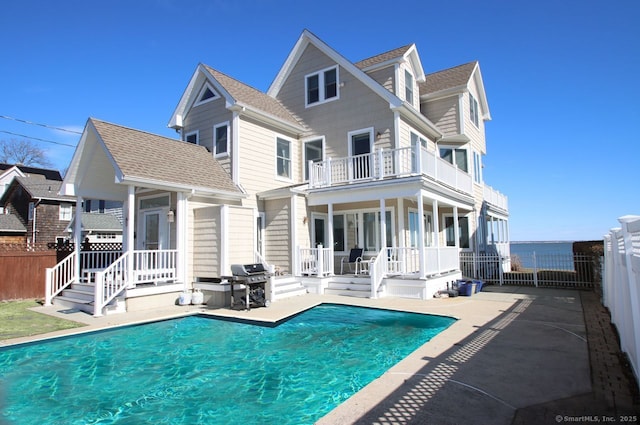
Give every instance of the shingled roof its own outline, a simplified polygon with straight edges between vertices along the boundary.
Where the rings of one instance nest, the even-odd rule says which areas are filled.
[[[116,164],[124,179],[161,182],[196,189],[202,189],[213,192],[242,193],[227,173],[208,150],[201,146],[121,126],[90,118],[90,122],[94,127]]]
[[[421,94],[429,94],[456,87],[463,86],[467,84],[478,62],[476,60],[468,63],[464,64],[440,71],[429,74],[425,76],[425,82],[419,84],[419,89]]]
[[[356,66],[361,69],[364,69],[374,65],[392,60],[403,56],[410,49],[413,44],[408,44],[408,45],[397,48],[384,53],[379,54],[355,63],[355,67]]]
[[[27,176],[16,176],[13,184],[20,184],[25,189],[32,199],[42,199],[74,202],[75,198],[68,196],[59,195],[59,192],[62,182],[57,180],[50,180],[41,175],[31,175]]]
[[[203,66],[229,94],[233,97],[236,102],[249,106],[285,121],[295,125],[300,126],[301,124],[278,100],[266,94],[223,73],[203,64]]]
[[[113,214],[97,213],[89,213],[83,212],[81,215],[82,230],[107,231],[122,231],[122,225],[117,217]],[[73,224],[73,219],[70,226],[70,228]]]
[[[0,232],[10,232],[21,233],[26,232],[26,229],[18,217],[12,214],[0,214]]]
[[[14,164],[0,163],[0,174],[2,174],[2,171],[5,171],[15,166],[22,172],[26,175],[34,175],[32,174],[42,175],[46,178],[50,180],[60,180],[61,182],[62,178],[59,171],[55,170],[36,167],[27,166],[19,164]]]

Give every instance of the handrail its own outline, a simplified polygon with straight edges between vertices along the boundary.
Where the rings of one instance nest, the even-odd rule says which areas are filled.
[[[131,252],[127,251],[103,271],[99,271],[95,273],[94,304],[94,317],[102,316],[102,309],[121,292],[128,286],[127,260]]]
[[[371,259],[369,267],[371,280],[371,298],[373,299],[377,298],[377,293],[378,289],[382,282],[386,274],[386,265],[387,259],[384,253],[385,249],[383,248],[376,256]]]
[[[304,248],[300,247],[298,248],[299,270],[301,274],[316,275],[320,277],[329,275],[333,273],[333,250],[330,248],[324,248],[321,244],[316,248]]]
[[[73,252],[52,268],[47,268],[45,272],[46,283],[45,281],[45,306],[52,306],[52,299],[70,285],[71,285],[78,275],[76,268],[77,251],[73,251]]]

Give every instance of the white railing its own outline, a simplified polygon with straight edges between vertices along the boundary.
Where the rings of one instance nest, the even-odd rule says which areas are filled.
[[[51,306],[53,297],[60,293],[77,279],[76,262],[78,252],[74,251],[72,253],[52,268],[47,268],[45,272],[46,285],[45,292],[45,306]]]
[[[406,176],[420,172],[429,177],[454,189],[467,193],[472,193],[472,179],[470,174],[460,170],[456,167],[425,148],[418,149],[409,147],[387,150],[380,149],[371,153],[341,158],[309,163],[310,174],[309,179],[309,188],[316,188],[381,179],[388,177],[397,177]]]
[[[382,281],[386,275],[386,255],[384,255],[385,250],[383,249],[374,257],[370,261],[369,266],[369,270],[371,282],[371,298],[377,298],[377,293]]]
[[[116,250],[118,251],[80,251],[80,265],[81,271],[88,270],[96,271],[105,269],[115,261],[122,255],[122,251]]]
[[[388,255],[387,270],[388,274],[399,274],[403,275],[412,274],[418,274],[420,271],[420,257],[419,250],[416,248],[405,247],[405,248],[394,247],[392,248],[387,248]]]
[[[388,274],[413,275],[420,274],[420,252],[418,248],[412,247],[408,247],[402,248],[395,247],[391,248],[387,248],[388,255],[385,272]],[[458,269],[459,263],[458,248],[454,247],[424,247],[425,257],[425,276],[434,275]]]
[[[333,274],[333,250],[330,248],[324,248],[321,244],[316,248],[298,248],[298,257],[299,265],[298,269],[300,274],[312,276],[313,275],[321,277]]]
[[[133,252],[133,279],[130,285],[135,285],[141,283],[156,283],[159,281],[164,281],[175,280],[177,277],[177,250],[137,250]]]
[[[640,377],[640,216],[626,216],[619,218],[622,227],[613,229],[604,238],[604,247],[605,259],[603,281],[603,303],[610,310],[612,323],[616,326],[620,339],[621,348],[628,356],[636,377]]]
[[[129,286],[128,260],[131,253],[127,252],[102,271],[95,272],[94,303],[94,316],[102,316],[102,309],[117,296],[121,292]]]
[[[483,197],[485,201],[501,209],[508,210],[508,200],[507,196],[501,193],[490,186],[484,184],[483,191]]]

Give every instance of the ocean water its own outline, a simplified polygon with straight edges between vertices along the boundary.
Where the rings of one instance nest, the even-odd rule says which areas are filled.
[[[533,268],[534,264],[534,253],[535,255],[535,263],[537,268],[547,268],[565,270],[571,270],[574,268],[573,255],[573,241],[537,241],[533,242],[510,242],[510,251],[512,258],[517,255],[523,268]]]

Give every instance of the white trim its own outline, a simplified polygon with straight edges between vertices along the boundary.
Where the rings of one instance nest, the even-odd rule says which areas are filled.
[[[460,123],[460,127],[459,134],[465,134],[465,130],[464,109],[464,93],[460,93],[459,95],[458,93],[458,103],[459,113],[458,122]]]
[[[229,157],[229,150],[231,142],[230,133],[230,121],[225,121],[220,123],[213,126],[213,133],[212,148],[213,154],[215,158],[222,158]],[[217,129],[222,127],[226,127],[226,133],[227,131],[226,139],[227,137],[226,144],[226,151],[221,153],[217,153],[216,138],[217,134],[216,133]]]
[[[221,242],[220,253],[220,275],[230,275],[229,258],[229,228],[228,230],[229,222],[229,205],[225,204],[220,206],[220,238]]]
[[[370,127],[361,129],[347,132],[348,154],[349,157],[353,156],[352,136],[355,136],[367,133],[369,134],[369,139],[370,144],[369,153],[373,153],[374,141],[374,127]]]
[[[305,94],[305,108],[312,107],[340,99],[340,76],[339,67],[337,64],[332,66],[315,71],[304,76]],[[336,96],[325,98],[325,73],[334,69],[336,70]],[[318,76],[318,101],[309,104],[308,93],[308,78],[316,75]]]
[[[214,88],[206,81],[205,81],[200,90],[195,98],[195,100],[192,106],[195,107],[209,102],[220,98],[220,96]],[[206,89],[208,89],[212,92],[213,96],[207,99],[203,100],[199,100],[204,94],[204,93]]]
[[[234,110],[232,113],[231,146],[231,177],[234,184],[239,185],[240,180],[239,169],[240,171],[239,162],[239,145],[240,147],[239,138],[240,116],[239,111]]]

